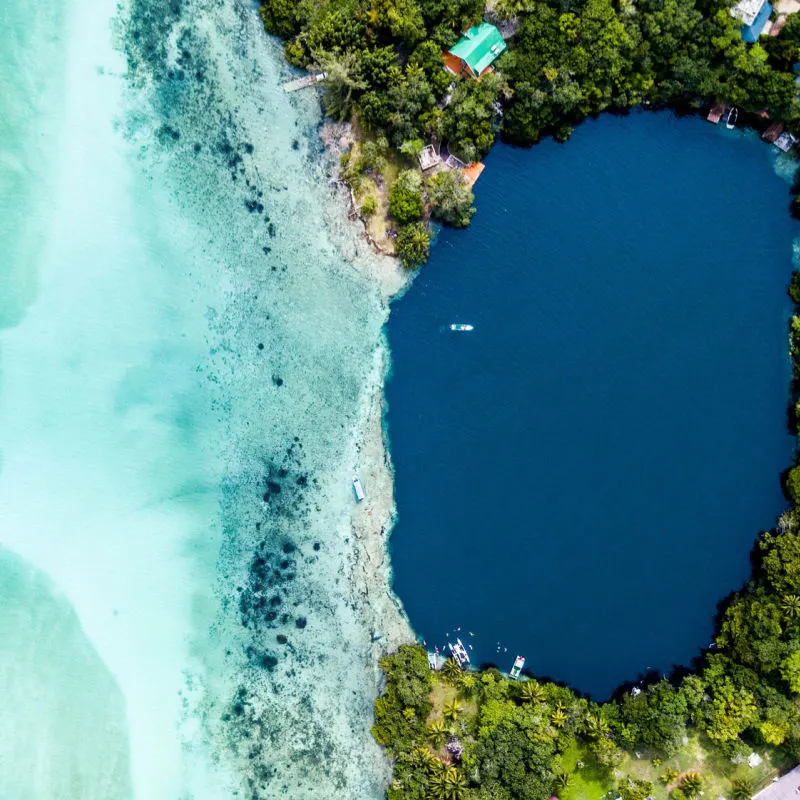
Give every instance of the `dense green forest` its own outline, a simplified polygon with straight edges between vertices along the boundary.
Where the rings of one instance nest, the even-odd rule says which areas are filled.
[[[790,18],[780,35],[750,46],[741,40],[739,23],[730,15],[731,0],[496,0],[489,15],[494,20],[511,20],[516,29],[507,51],[495,63],[495,71],[478,81],[451,75],[443,69],[442,52],[456,42],[462,30],[485,16],[483,0],[264,0],[260,10],[267,31],[284,38],[287,60],[300,67],[320,66],[327,73],[323,98],[327,113],[340,120],[356,117],[361,129],[396,152],[411,155],[429,140],[444,143],[466,163],[484,156],[498,135],[511,142],[529,146],[548,134],[565,141],[575,126],[588,115],[606,111],[623,111],[637,105],[698,109],[714,102],[733,103],[745,112],[767,112],[772,120],[785,122],[796,131],[800,128],[800,111],[792,68],[800,46],[800,14]],[[455,218],[469,222],[468,205]]]

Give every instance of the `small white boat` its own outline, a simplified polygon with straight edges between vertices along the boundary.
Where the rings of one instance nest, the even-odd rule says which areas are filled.
[[[460,639],[456,639],[455,643],[448,642],[448,647],[451,653],[460,666],[464,667],[470,663],[470,659],[466,649]]]
[[[509,674],[512,679],[518,679],[521,673],[525,663],[525,658],[521,656],[517,655],[514,662]]]
[[[726,128],[730,130],[734,129],[738,118],[738,111],[736,107],[731,107],[728,113],[726,120]]]
[[[353,475],[352,482],[356,497],[359,502],[365,498],[365,494],[362,487],[360,480],[357,474],[355,472]]]
[[[469,324],[455,323],[450,325],[450,331],[470,331],[474,330],[473,325]]]

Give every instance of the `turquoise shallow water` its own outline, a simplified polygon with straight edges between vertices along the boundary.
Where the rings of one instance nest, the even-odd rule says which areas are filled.
[[[318,140],[316,95],[289,97],[279,88],[286,74],[280,46],[263,35],[255,8],[248,3],[69,2],[34,9],[16,0],[3,4],[0,75],[13,89],[3,93],[0,135],[0,246],[6,262],[0,284],[0,675],[4,676],[3,725],[0,734],[0,796],[5,800],[158,799],[381,797],[389,765],[368,733],[378,683],[376,631],[385,632],[399,620],[387,595],[383,569],[356,570],[362,552],[351,526],[356,507],[350,482],[357,438],[382,372],[381,328],[387,312],[378,292],[343,254],[368,267],[370,259],[356,248],[341,199],[332,189]]]
[[[640,113],[586,122],[564,147],[549,141],[530,151],[496,147],[476,188],[478,212],[467,232],[443,231],[429,263],[394,309],[387,328],[394,365],[386,397],[399,519],[391,537],[394,585],[418,634],[439,646],[458,632],[475,658],[509,668],[517,652],[526,656],[529,670],[564,681],[599,698],[649,669],[668,671],[673,664],[686,664],[709,642],[716,602],[743,582],[749,573],[748,553],[759,530],[770,527],[784,506],[778,475],[790,463],[793,443],[786,431],[788,283],[798,225],[788,217],[789,187],[773,150],[738,132],[733,135],[698,120]],[[453,335],[445,326],[454,321],[474,323],[474,333]]]

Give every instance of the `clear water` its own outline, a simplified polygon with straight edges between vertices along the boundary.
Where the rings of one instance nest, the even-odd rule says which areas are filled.
[[[393,362],[388,417],[399,518],[391,538],[394,585],[415,628],[430,644],[443,645],[448,633],[473,646],[472,657],[508,669],[519,652],[534,673],[553,676],[599,698],[644,671],[686,664],[709,642],[716,603],[749,575],[748,553],[759,530],[770,527],[784,506],[778,475],[790,462],[793,443],[786,431],[788,281],[798,226],[789,216],[788,164],[754,137],[666,114],[641,114],[586,122],[564,147],[548,141],[531,151],[496,147],[476,188],[479,211],[466,232],[443,231],[431,261],[393,310],[388,326]],[[474,323],[475,332],[455,334],[446,329],[450,322]]]
[[[376,289],[347,261],[367,262],[344,218],[317,145],[318,110],[314,95],[287,97],[280,46],[263,36],[255,7],[235,2],[164,3],[75,0],[40,6],[9,0],[1,8],[0,248],[4,255],[0,292],[0,670],[3,681],[0,786],[2,800],[54,800],[264,797],[381,797],[390,768],[369,734],[371,706],[378,687],[376,658],[403,626],[386,591],[385,566],[361,569],[362,544],[350,530],[355,507],[350,481],[357,436],[382,375],[384,305]]]

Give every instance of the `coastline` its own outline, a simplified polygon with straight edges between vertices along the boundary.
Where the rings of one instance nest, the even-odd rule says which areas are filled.
[[[351,528],[358,547],[349,559],[348,568],[351,581],[357,587],[362,617],[371,620],[373,633],[372,650],[375,668],[379,658],[395,650],[402,644],[412,643],[416,640],[400,601],[391,588],[391,566],[388,549],[388,543],[396,513],[394,498],[394,475],[382,423],[385,402],[384,393],[388,362],[387,345],[383,341],[376,351],[373,368],[359,413],[359,420],[353,442],[352,461],[356,466],[366,493],[365,499],[356,505],[351,516]]]
[[[351,151],[357,140],[350,125],[336,123],[327,117],[323,117],[319,129],[319,137],[324,147],[329,166],[329,181],[340,191],[348,220],[358,226],[360,239],[366,242],[375,258],[370,259],[358,258],[354,252],[345,253],[345,257],[358,271],[378,287],[382,301],[387,302],[404,292],[412,278],[412,273],[402,265],[400,258],[395,254],[386,251],[374,238],[370,233],[368,224],[359,209],[353,188],[343,176],[340,161],[341,156]]]

